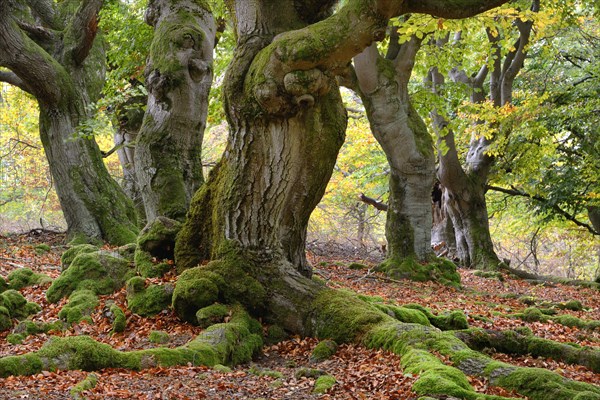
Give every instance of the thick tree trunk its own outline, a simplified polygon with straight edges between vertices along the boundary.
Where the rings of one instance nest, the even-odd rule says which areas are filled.
[[[146,86],[149,91],[147,109],[138,138],[135,154],[135,169],[148,221],[152,221],[159,215],[183,221],[193,195],[203,182],[201,158],[201,151],[208,106],[208,95],[212,81],[212,58],[215,36],[215,25],[213,17],[204,0],[173,1],[169,0],[154,0],[149,3],[146,13],[146,22],[156,28],[146,69]]]
[[[90,0],[73,9],[73,5],[43,3],[49,7],[70,7],[70,12],[63,15],[55,10],[57,18],[42,19],[43,26],[37,27],[26,24],[19,25],[15,19],[18,13],[12,2],[0,2],[0,64],[12,70],[21,88],[36,96],[40,109],[40,133],[58,195],[68,226],[69,237],[84,240],[105,240],[117,245],[134,241],[137,233],[136,218],[132,204],[109,175],[103,163],[100,151],[93,138],[93,132],[84,130],[84,124],[89,116],[85,107],[99,97],[104,81],[104,54],[101,44],[95,40],[97,28],[97,14],[101,5],[100,0]],[[41,2],[31,2],[29,7],[41,7]],[[40,10],[34,9],[32,14],[41,15]],[[66,21],[59,20],[58,15],[62,15]]]
[[[386,224],[386,235],[388,246],[388,258],[398,261],[413,256],[419,261],[425,261],[432,255],[431,246],[431,228],[432,224],[431,201],[431,192],[433,185],[435,162],[433,152],[433,142],[424,123],[410,102],[408,84],[416,53],[421,44],[414,38],[399,48],[392,59],[382,57],[373,45],[355,58],[355,65],[361,96],[365,105],[372,132],[386,154],[391,171],[389,182],[389,205]]]

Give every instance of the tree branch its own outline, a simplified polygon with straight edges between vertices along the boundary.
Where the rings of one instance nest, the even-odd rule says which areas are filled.
[[[41,26],[37,25],[33,25],[26,23],[22,21],[18,21],[18,25],[21,29],[27,33],[29,37],[37,43],[40,44],[46,43],[52,41],[55,35],[53,32]]]
[[[515,188],[508,189],[491,185],[487,185],[486,188],[488,190],[492,190],[512,196],[516,196],[528,198],[539,202],[548,205],[550,200],[538,195],[532,195],[526,192],[521,191]],[[573,215],[562,209],[557,205],[555,204],[550,206],[555,212],[563,217],[567,220],[572,222],[576,225],[583,228],[587,229],[591,234],[596,235],[600,235],[600,232],[597,231],[590,225],[580,221]]]
[[[28,93],[31,93],[30,89],[27,86],[24,81],[15,74],[16,73],[5,71],[0,71],[0,82],[5,82],[11,85],[15,86]]]
[[[449,19],[459,19],[473,16],[499,6],[509,1],[507,0],[406,0],[404,7],[406,13],[422,13]]]
[[[57,30],[61,28],[56,24],[55,15],[54,2],[51,0],[28,0],[26,1],[35,17],[37,17],[44,26]]]
[[[71,40],[65,40],[66,43],[70,42],[74,44],[70,51],[74,62],[79,65],[86,59],[93,45],[98,29],[98,14],[104,0],[84,0],[75,15],[70,26],[68,27],[66,35]]]
[[[374,207],[378,210],[383,211],[388,211],[388,205],[384,203],[373,198],[367,196],[363,193],[359,194],[359,198],[361,201]]]

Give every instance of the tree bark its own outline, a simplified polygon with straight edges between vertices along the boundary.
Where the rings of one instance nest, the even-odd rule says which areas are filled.
[[[87,107],[98,98],[104,82],[104,55],[101,43],[95,39],[97,31],[97,15],[102,1],[83,1],[73,14],[65,15],[63,20],[55,17],[47,27],[30,25],[16,19],[17,14],[14,2],[1,2],[0,7],[0,65],[12,70],[22,83],[21,87],[36,97],[40,108],[40,133],[57,192],[68,226],[69,237],[84,240],[105,240],[114,244],[124,244],[134,241],[137,233],[136,217],[132,204],[108,173],[103,163],[100,151],[93,138],[93,132],[84,130],[86,120],[90,117]],[[50,11],[45,9],[33,11],[48,16]],[[54,7],[67,6],[63,3]],[[61,10],[53,10],[59,15]]]
[[[432,224],[431,199],[435,165],[432,140],[424,123],[410,102],[408,84],[416,54],[420,46],[420,41],[414,38],[402,46],[395,44],[399,48],[394,56],[383,58],[374,44],[354,58],[354,62],[362,100],[365,105],[372,132],[386,154],[391,169],[389,184],[389,200],[386,224],[386,237],[388,245],[388,259],[399,261],[408,257],[414,257],[419,261],[425,261],[432,255],[431,246],[431,228]],[[392,35],[391,40],[398,40],[397,35]]]
[[[154,0],[149,3],[145,17],[147,23],[155,27],[155,32],[146,69],[146,86],[149,93],[146,113],[138,137],[135,155],[135,170],[148,221],[163,216],[182,221],[187,211],[191,198],[203,182],[201,158],[201,151],[208,106],[208,95],[212,81],[212,56],[216,29],[212,14],[204,0],[171,1],[167,0]]]

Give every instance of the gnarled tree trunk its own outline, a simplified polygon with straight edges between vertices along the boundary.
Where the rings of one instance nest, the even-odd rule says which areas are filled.
[[[104,55],[101,44],[95,40],[97,29],[97,15],[102,2],[98,0],[79,2],[74,1],[57,4],[43,1],[27,3],[30,8],[12,1],[5,1],[0,4],[0,65],[12,70],[8,80],[36,97],[40,110],[40,133],[63,212],[68,225],[69,237],[84,240],[105,240],[114,244],[122,244],[134,241],[137,233],[136,216],[131,202],[108,173],[104,165],[100,151],[93,138],[93,132],[85,131],[85,121],[91,117],[86,107],[98,98],[104,82]],[[75,10],[74,14],[62,13],[61,6],[68,10]]]
[[[207,113],[209,91],[212,81],[212,55],[215,37],[215,23],[211,12],[205,0],[151,0],[145,15],[147,23],[156,28],[146,68],[146,85],[149,94],[147,108],[138,136],[135,154],[135,170],[148,221],[152,221],[159,215],[183,221],[193,195],[203,182],[201,158],[202,143]]]
[[[410,102],[408,84],[416,54],[420,46],[420,41],[414,38],[403,45],[398,45],[398,35],[392,35],[390,39],[392,43],[385,58],[380,55],[376,47],[372,45],[354,59],[355,68],[360,88],[361,97],[365,105],[372,132],[386,154],[391,169],[389,184],[389,203],[386,225],[386,235],[388,246],[388,259],[398,263],[409,256],[421,261],[427,261],[432,254],[431,247],[431,228],[432,224],[431,201],[435,165],[433,151],[433,142],[424,123]]]

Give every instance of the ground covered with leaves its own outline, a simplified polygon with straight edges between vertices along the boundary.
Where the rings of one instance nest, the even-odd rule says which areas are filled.
[[[311,355],[318,341],[311,338],[290,337],[283,341],[267,345],[262,354],[250,364],[230,368],[222,367],[212,369],[194,366],[166,368],[154,368],[137,371],[107,369],[96,372],[74,371],[43,372],[29,377],[8,377],[0,379],[0,399],[54,399],[77,398],[104,399],[413,399],[418,397],[410,389],[416,377],[402,371],[400,358],[392,353],[343,344],[331,358],[317,362]],[[496,330],[529,328],[535,335],[557,341],[600,348],[600,327],[578,326],[580,321],[600,320],[600,297],[597,290],[559,284],[533,284],[504,275],[482,276],[474,271],[460,270],[463,288],[457,289],[430,282],[422,283],[393,280],[372,271],[374,263],[309,254],[316,275],[335,288],[346,288],[398,305],[417,303],[430,308],[435,314],[453,310],[463,310],[470,326]],[[23,354],[39,349],[53,336],[86,335],[124,351],[162,346],[175,347],[183,345],[201,332],[201,328],[179,321],[171,309],[153,317],[142,317],[127,310],[125,288],[111,295],[102,296],[90,319],[67,327],[27,336],[19,343],[12,340],[14,329],[0,332],[0,357]],[[26,268],[54,279],[60,275],[60,256],[65,249],[62,235],[34,232],[27,235],[0,237],[0,276],[6,279],[13,271]],[[549,369],[573,380],[599,384],[600,374],[581,366],[567,364],[550,359],[528,356],[512,356],[485,349],[494,358],[517,365]],[[58,322],[58,313],[67,300],[51,305],[45,298],[49,282],[19,289],[28,301],[38,303],[43,310],[29,318],[34,321]],[[107,304],[115,303],[126,311],[126,330],[113,334]],[[523,398],[475,377],[469,377],[470,383],[481,393]],[[326,393],[315,393],[315,383],[320,375],[332,375],[336,382]],[[176,277],[171,271],[162,278],[147,279],[155,284],[173,283]]]

